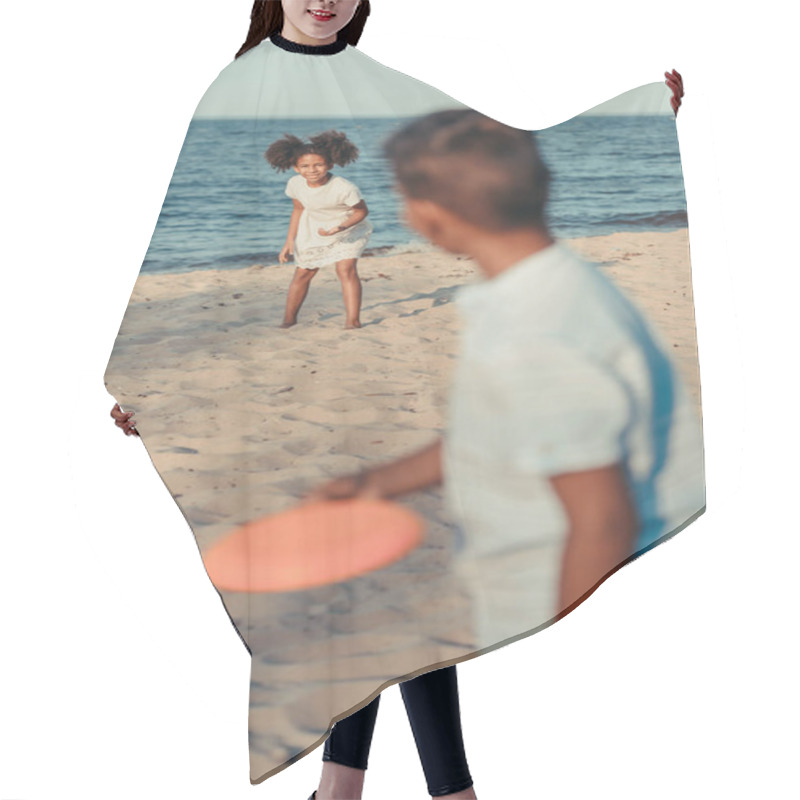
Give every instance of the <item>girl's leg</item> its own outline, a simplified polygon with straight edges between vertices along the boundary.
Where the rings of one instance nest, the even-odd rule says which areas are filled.
[[[362,295],[362,285],[357,272],[357,259],[347,259],[336,262],[336,271],[341,283],[346,313],[346,319],[345,328],[361,328],[360,314]]]
[[[315,800],[360,800],[380,699],[379,694],[374,700],[358,711],[334,724],[331,735],[324,743],[322,776]]]
[[[318,269],[306,269],[301,267],[297,267],[288,291],[284,320],[280,327],[285,328],[293,326],[297,321],[297,315],[306,297],[311,280],[318,271]]]
[[[466,759],[461,726],[456,669],[455,665],[432,671],[400,684],[402,694],[424,772],[429,793],[433,797],[474,798],[473,783]]]

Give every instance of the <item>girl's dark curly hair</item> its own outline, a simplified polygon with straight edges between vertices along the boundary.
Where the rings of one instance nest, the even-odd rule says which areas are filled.
[[[280,0],[255,0],[251,13],[251,20],[250,27],[246,40],[234,57],[239,57],[275,33],[279,33],[283,30],[284,20],[283,8]],[[344,39],[352,46],[357,45],[370,12],[370,0],[361,0],[353,17],[347,25],[338,32],[337,39]]]
[[[271,144],[264,154],[265,159],[276,169],[283,172],[293,167],[302,156],[309,154],[319,155],[325,159],[329,169],[335,164],[344,166],[357,160],[360,151],[348,138],[343,132],[329,130],[310,137],[308,143],[289,133]]]

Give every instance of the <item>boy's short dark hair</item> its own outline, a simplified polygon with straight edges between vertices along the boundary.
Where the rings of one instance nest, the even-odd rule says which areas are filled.
[[[505,125],[474,110],[453,109],[433,113],[416,119],[391,135],[383,144],[384,154],[392,163],[400,187],[410,198],[431,200],[463,219],[480,227],[501,230],[524,227],[545,228],[545,208],[547,203],[550,174],[539,153],[533,133]]]

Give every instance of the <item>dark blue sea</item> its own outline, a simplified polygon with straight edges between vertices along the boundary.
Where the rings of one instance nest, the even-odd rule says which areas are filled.
[[[146,272],[179,272],[211,268],[237,268],[257,263],[274,263],[286,237],[293,202],[284,193],[286,183],[296,172],[277,173],[262,156],[270,143],[289,132],[302,138],[331,128],[345,132],[361,150],[357,163],[331,170],[357,184],[366,202],[374,229],[366,255],[429,249],[429,245],[417,234],[403,225],[388,163],[380,155],[381,142],[406,119],[347,119],[339,120],[290,119],[282,120],[224,119],[193,120],[190,125],[142,269]],[[654,230],[667,231],[687,226],[686,207],[675,123],[670,116],[580,116],[536,134],[540,149],[553,175],[549,219],[552,231],[561,238],[601,235],[621,231]]]

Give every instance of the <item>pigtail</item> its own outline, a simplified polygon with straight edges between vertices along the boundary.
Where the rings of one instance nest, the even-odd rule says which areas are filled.
[[[281,172],[285,172],[293,166],[301,156],[310,151],[309,146],[296,136],[291,134],[285,133],[282,139],[277,140],[270,145],[264,154],[265,159],[269,162],[271,166]]]
[[[342,131],[329,130],[311,137],[310,141],[313,148],[327,159],[331,163],[341,166],[345,166],[356,161],[359,155],[359,150]]]

